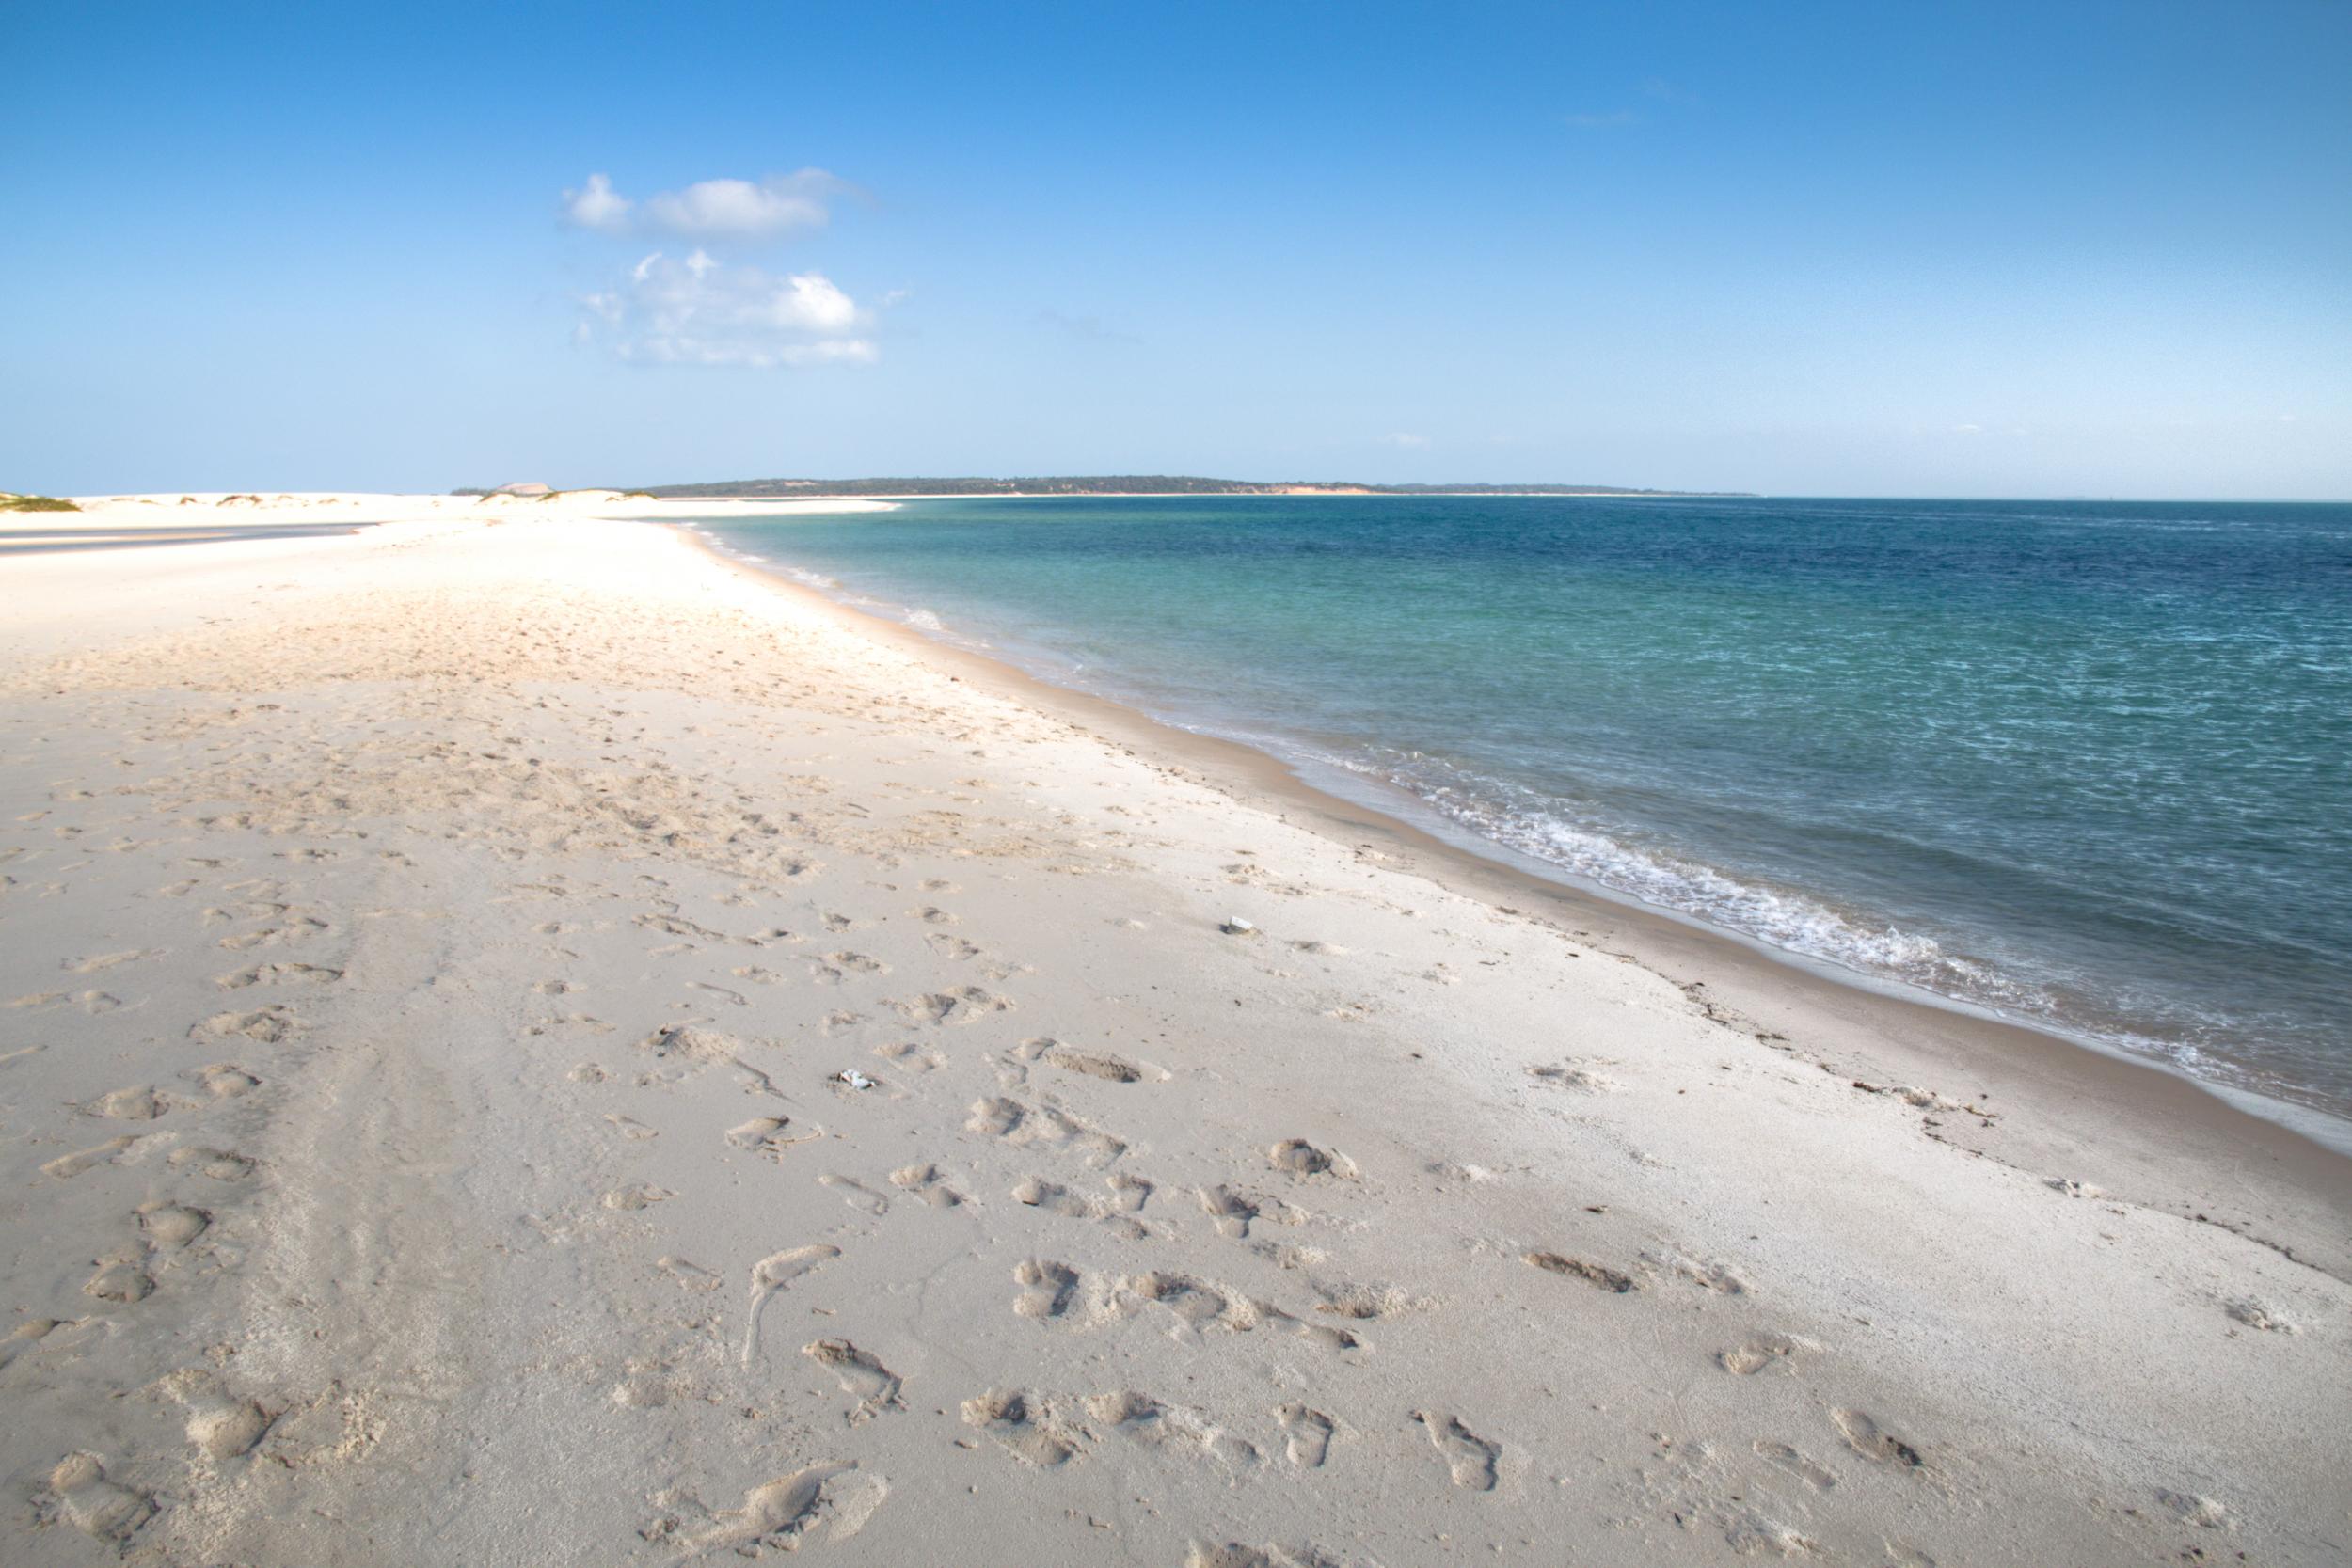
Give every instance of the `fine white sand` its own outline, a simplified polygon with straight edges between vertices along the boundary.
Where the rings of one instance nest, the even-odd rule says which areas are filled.
[[[279,1565],[646,1563],[792,1549],[880,1564],[1834,1563],[2343,1562],[2352,1545],[2352,1326],[2342,1164],[2139,1069],[1929,1052],[1924,1025],[1796,973],[1688,948],[1677,971],[1549,895],[1508,901],[1425,846],[731,568],[618,502],[325,497],[226,507],[171,498],[8,519],[1,532],[398,518],[353,534],[0,557],[0,1562]]]

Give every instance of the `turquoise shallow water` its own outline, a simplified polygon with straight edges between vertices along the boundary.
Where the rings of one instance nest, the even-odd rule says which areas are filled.
[[[1398,792],[1450,826],[1577,879],[1835,964],[2170,1061],[2204,1078],[2341,1114],[2352,1105],[2352,506],[1387,497],[918,500],[888,515],[703,524],[723,546],[868,607],[1189,726],[1246,739],[1382,799]]]

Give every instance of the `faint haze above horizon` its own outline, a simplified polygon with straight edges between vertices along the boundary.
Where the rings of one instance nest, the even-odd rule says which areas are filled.
[[[1136,8],[726,5],[343,8],[19,3],[1,15],[0,193],[14,219],[0,259],[0,489],[67,494],[146,490],[440,490],[509,481],[713,483],[739,474],[1199,474],[1859,496],[2327,499],[2352,494],[2352,5],[2265,0],[2226,8],[2147,0],[1925,8],[1845,3]]]

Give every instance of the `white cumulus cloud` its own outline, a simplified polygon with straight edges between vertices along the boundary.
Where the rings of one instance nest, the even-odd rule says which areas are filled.
[[[805,168],[789,175],[771,175],[755,183],[733,178],[703,181],[676,192],[659,194],[646,201],[649,220],[678,234],[756,236],[823,226],[830,216],[825,199],[839,190],[841,182],[824,170]]]
[[[565,190],[563,197],[565,220],[575,226],[618,233],[626,230],[632,202],[613,190],[608,176],[602,173],[591,173],[581,188]]]
[[[607,341],[623,359],[647,363],[771,368],[875,361],[880,354],[869,334],[874,316],[825,276],[813,272],[777,276],[755,266],[727,264],[698,248],[681,261],[655,251],[632,267],[627,283],[580,300],[592,338]]]
[[[581,188],[564,192],[564,220],[577,227],[614,233],[649,230],[702,238],[761,238],[826,226],[830,216],[829,198],[844,188],[843,182],[823,169],[804,168],[789,174],[770,175],[756,182],[729,178],[702,181],[675,191],[660,192],[638,203],[615,191],[606,174],[591,174]]]

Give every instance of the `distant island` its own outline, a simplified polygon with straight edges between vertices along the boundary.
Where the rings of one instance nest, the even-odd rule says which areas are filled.
[[[614,488],[668,499],[803,497],[1130,495],[1532,495],[1622,497],[1739,496],[1740,492],[1687,492],[1590,484],[1517,483],[1375,484],[1347,482],[1255,482],[1168,475],[1117,475],[1107,476],[816,479],[770,479]]]

